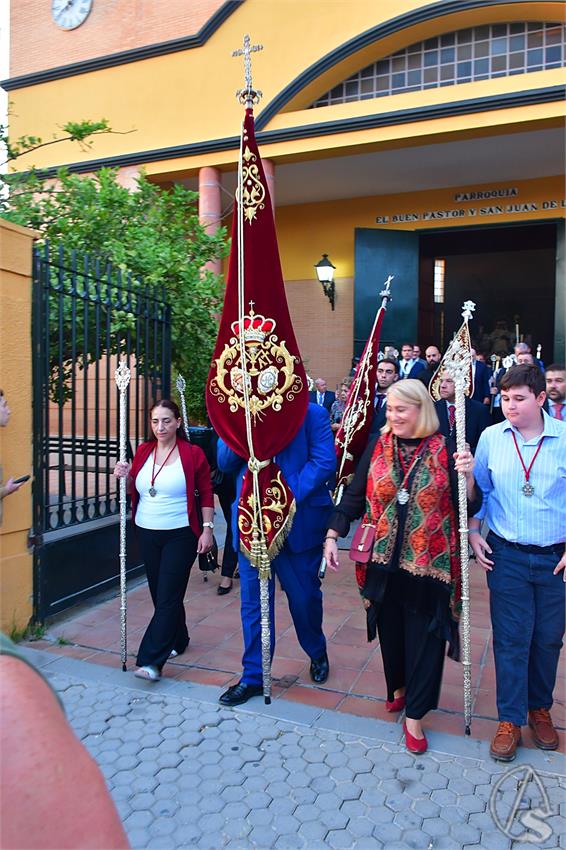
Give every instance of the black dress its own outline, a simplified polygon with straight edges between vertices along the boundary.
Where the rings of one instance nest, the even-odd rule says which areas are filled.
[[[408,717],[418,719],[438,705],[446,642],[449,642],[449,656],[458,658],[458,629],[450,614],[450,589],[432,578],[416,577],[398,567],[408,506],[397,503],[398,531],[395,545],[390,561],[386,564],[369,563],[362,595],[370,603],[367,612],[368,641],[379,636],[389,701],[393,700],[395,690],[406,687],[406,711]],[[343,537],[348,534],[350,523],[365,514],[367,482],[370,464],[377,438],[368,445],[359,463],[353,480],[331,517],[329,527]],[[398,439],[397,443],[407,469],[420,439]],[[457,511],[457,475],[450,457],[450,481],[453,501]],[[481,506],[481,494],[476,486],[476,498],[468,502],[468,515],[474,515]],[[418,461],[409,479],[407,490],[418,467]]]

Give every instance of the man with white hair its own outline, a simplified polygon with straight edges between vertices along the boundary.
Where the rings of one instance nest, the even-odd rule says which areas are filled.
[[[314,380],[315,387],[313,391],[309,393],[309,400],[314,403],[326,409],[330,416],[330,410],[335,400],[335,393],[327,389],[327,381],[323,378],[320,377]]]

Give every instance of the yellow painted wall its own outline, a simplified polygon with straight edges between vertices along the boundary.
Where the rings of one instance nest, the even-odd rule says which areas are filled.
[[[8,426],[0,429],[0,463],[3,469],[3,480],[32,473],[32,358],[31,335],[31,281],[33,232],[0,219],[0,383],[12,412]],[[14,627],[20,630],[26,627],[32,615],[32,556],[28,548],[28,533],[32,524],[31,481],[2,501],[3,516],[0,528],[0,628],[9,634]]]
[[[69,119],[106,117],[114,129],[132,133],[97,137],[91,149],[82,152],[69,143],[49,147],[19,161],[18,167],[47,166],[238,135],[242,110],[234,97],[234,90],[242,84],[242,62],[231,55],[247,31],[265,50],[254,55],[254,82],[265,94],[257,114],[294,79],[329,52],[375,25],[430,4],[408,0],[349,0],[307,3],[302,0],[247,0],[225,22],[203,47],[16,90],[9,94],[13,104],[11,126],[14,137],[29,132],[49,139]],[[406,30],[349,58],[301,93],[273,121],[272,126],[295,125],[366,109],[370,113],[423,104],[438,97],[447,102],[506,91],[554,85],[558,79],[564,80],[564,71],[549,71],[445,88],[438,91],[410,93],[339,107],[305,110],[305,106],[338,79],[397,48],[432,34],[495,20],[557,20],[564,16],[564,4],[560,2],[503,4],[492,8],[458,12]],[[337,137],[290,142],[264,153],[271,156],[302,156],[304,152],[333,149],[348,143],[348,133]],[[397,138],[411,138],[414,129],[409,125],[385,131]],[[507,109],[493,115],[489,120],[503,126],[508,121]],[[545,116],[549,106],[528,108],[533,120]],[[450,132],[452,119],[443,121],[437,132]],[[361,134],[358,142],[366,144],[381,137]],[[223,155],[226,163],[234,162],[234,152]],[[473,126],[473,118],[466,116],[463,127]],[[104,37],[100,33],[100,54],[104,53]],[[201,158],[194,166],[213,163]],[[60,63],[65,64],[65,55],[60,55]],[[459,127],[463,119],[453,119]]]
[[[319,260],[322,253],[328,253],[337,269],[336,276],[349,278],[354,276],[354,250],[355,228],[376,228],[414,230],[485,225],[501,225],[511,223],[547,220],[566,217],[564,177],[560,176],[522,181],[507,181],[500,184],[454,187],[438,190],[342,200],[276,208],[276,221],[279,246],[285,281],[301,280],[314,276],[313,265]],[[518,188],[518,197],[512,197],[458,202],[453,199],[458,192],[494,190],[492,189]],[[441,218],[431,215],[440,211],[464,211],[464,216]],[[509,205],[535,205],[537,209],[506,211]],[[419,216],[418,220],[392,221],[393,215]],[[390,222],[376,223],[376,216],[390,216]],[[471,208],[476,210],[476,216],[469,215]]]

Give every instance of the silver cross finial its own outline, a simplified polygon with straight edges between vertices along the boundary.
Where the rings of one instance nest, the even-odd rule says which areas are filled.
[[[262,44],[251,45],[249,34],[245,34],[243,42],[243,48],[238,49],[233,51],[232,56],[235,57],[244,56],[245,88],[237,91],[236,95],[241,103],[247,107],[257,104],[262,96],[262,92],[253,88],[251,66],[251,53],[260,51],[264,48]]]

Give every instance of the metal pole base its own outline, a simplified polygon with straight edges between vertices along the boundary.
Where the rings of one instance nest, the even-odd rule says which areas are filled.
[[[127,666],[125,662],[123,662],[122,665],[122,670],[123,672],[127,672]]]
[[[465,730],[465,735],[470,736],[471,734],[471,727],[468,725],[466,725]]]
[[[271,703],[271,697],[265,695],[264,700],[265,705],[270,705]]]

